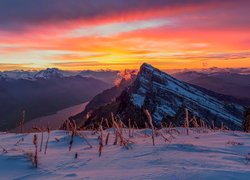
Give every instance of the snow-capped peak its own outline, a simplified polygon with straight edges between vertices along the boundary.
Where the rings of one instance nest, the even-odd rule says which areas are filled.
[[[5,73],[1,72],[0,73],[0,80],[4,80],[8,78],[8,77]]]
[[[61,70],[60,70],[56,68],[47,68],[46,70],[42,70],[40,71],[36,74],[35,75],[34,77],[37,79],[49,79],[58,78],[62,78],[64,76]]]
[[[215,125],[216,127],[220,127],[222,123],[231,129],[240,129],[245,109],[242,105],[236,104],[232,101],[231,97],[225,97],[221,98],[221,95],[189,84],[179,80],[164,72],[146,63],[144,63],[141,67],[139,72],[133,82],[122,90],[120,95],[117,95],[114,101],[108,98],[104,104],[100,103],[94,109],[93,107],[84,112],[87,115],[89,111],[91,115],[86,117],[84,126],[89,127],[94,124],[98,123],[99,119],[106,118],[108,119],[111,112],[113,113],[127,125],[128,125],[130,119],[134,120],[139,127],[145,127],[146,118],[143,110],[147,109],[151,113],[154,124],[158,126],[162,123],[171,124],[178,126],[182,126],[184,122],[185,112],[185,108],[188,109],[190,118],[195,118],[200,124],[204,122],[208,125]],[[110,90],[97,95],[99,98],[109,96]],[[95,98],[89,103],[97,104]],[[77,116],[79,123],[82,119],[82,113],[81,117]]]
[[[239,112],[240,115],[244,111],[243,107],[235,104],[228,105],[214,97],[209,96],[204,92],[195,88],[184,82],[180,81],[148,64],[143,64],[140,69],[140,71],[134,84],[133,90],[131,96],[131,101],[136,107],[141,108],[147,106],[148,109],[152,110],[152,114],[154,119],[157,123],[162,121],[166,116],[170,116],[174,117],[181,107],[186,107],[192,111],[195,116],[199,117],[208,122],[213,118],[213,120],[222,121],[229,126],[236,126],[240,127],[241,123],[240,117],[232,112]]]

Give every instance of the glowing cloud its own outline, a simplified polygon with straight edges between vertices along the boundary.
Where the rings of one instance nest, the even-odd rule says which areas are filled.
[[[0,0],[0,70],[13,69],[37,69],[55,66],[59,68],[79,70],[84,69],[134,69],[139,67],[141,63],[148,62],[161,69],[191,68],[224,67],[250,67],[250,19],[248,15],[250,11],[250,2],[243,0],[236,1],[196,0],[189,1],[183,0],[146,0],[142,1],[126,0],[109,0],[105,1],[93,0],[77,0],[71,1],[65,0],[57,1],[41,0],[37,1],[29,0],[22,2],[18,0]]]

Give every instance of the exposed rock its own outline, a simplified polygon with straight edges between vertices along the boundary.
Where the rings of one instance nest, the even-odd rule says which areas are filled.
[[[136,122],[139,127],[144,127],[147,121],[143,111],[145,109],[149,110],[152,116],[155,125],[158,126],[162,123],[169,123],[171,122],[176,125],[182,125],[184,120],[184,108],[189,109],[191,119],[194,115],[199,120],[204,121],[207,125],[211,125],[213,120],[216,127],[220,127],[222,122],[226,126],[231,129],[241,129],[242,120],[245,109],[243,106],[233,103],[226,103],[217,99],[216,96],[209,95],[204,91],[184,82],[180,81],[148,64],[143,64],[140,69],[135,81],[123,91],[119,97],[115,101],[111,101],[110,103],[99,108],[88,114],[87,118],[84,122],[84,127],[100,121],[102,117],[109,118],[111,111],[115,114],[117,118],[121,119],[127,125],[129,119]]]

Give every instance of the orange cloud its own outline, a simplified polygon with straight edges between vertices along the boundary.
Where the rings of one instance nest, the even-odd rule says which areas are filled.
[[[105,16],[95,16],[86,18],[84,13],[84,18],[76,18],[59,21],[63,16],[57,17],[58,21],[44,20],[39,25],[33,22],[18,31],[6,31],[0,28],[0,61],[1,69],[32,68],[42,68],[54,66],[64,69],[116,69],[118,70],[128,68],[133,69],[139,67],[141,63],[146,62],[151,63],[158,67],[163,69],[196,68],[215,66],[222,67],[250,67],[249,55],[250,47],[250,29],[248,19],[239,13],[245,14],[248,6],[232,1],[225,2],[203,1],[207,3],[187,3],[185,6],[173,5],[169,7],[165,0],[157,3],[163,3],[164,6],[157,5],[157,9],[142,6],[144,10],[130,7],[129,10],[122,10],[122,12],[105,13]]]

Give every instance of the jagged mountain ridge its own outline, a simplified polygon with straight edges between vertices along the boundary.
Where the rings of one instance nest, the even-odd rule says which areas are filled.
[[[56,68],[47,68],[47,69],[39,71],[26,71],[20,70],[8,71],[0,72],[0,76],[2,76],[2,80],[8,80],[6,81],[17,80],[28,80],[33,81],[41,79],[46,79],[61,78],[65,77],[63,71]]]
[[[126,88],[116,100],[98,108],[97,110],[93,111],[85,122],[85,126],[91,125],[103,117],[110,118],[110,113],[112,112],[126,124],[128,123],[128,119],[134,120],[140,126],[144,126],[146,119],[142,109],[147,109],[151,112],[155,125],[158,125],[162,122],[172,122],[178,125],[182,123],[184,115],[183,116],[184,108],[188,108],[191,114],[203,120],[210,126],[213,120],[216,126],[220,126],[222,122],[231,129],[241,129],[241,122],[243,118],[244,107],[240,105],[232,103],[226,103],[219,100],[215,97],[208,95],[200,89],[196,88],[193,86],[184,82],[180,81],[148,64],[143,64],[141,67],[136,79],[130,86]]]
[[[39,71],[39,72],[34,75],[34,78],[37,79],[49,79],[56,78],[60,78],[64,77],[63,72],[56,68],[47,68],[49,69]]]
[[[48,68],[43,70],[37,71],[36,70],[32,71],[26,70],[28,71],[22,70],[2,71],[0,71],[0,80],[8,81],[15,80],[27,80],[34,81],[43,79],[45,80],[59,78],[75,76],[79,75],[83,77],[87,77],[97,79],[105,82],[108,84],[113,85],[115,81],[115,80],[119,78],[118,75],[119,71],[105,70],[94,71],[90,70],[76,71],[71,71],[63,70],[56,68]]]

